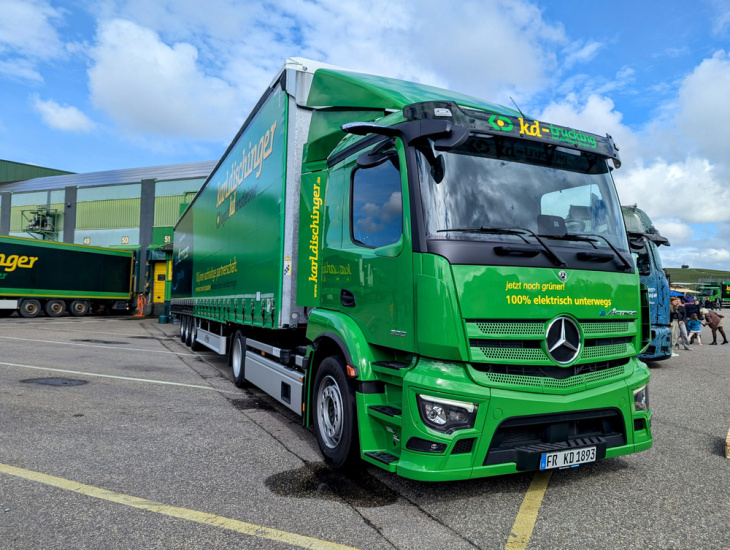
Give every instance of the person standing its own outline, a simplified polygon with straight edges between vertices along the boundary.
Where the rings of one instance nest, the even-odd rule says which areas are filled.
[[[724,316],[713,310],[701,310],[705,317],[705,325],[710,327],[712,331],[713,340],[710,345],[717,345],[716,336],[719,331],[724,340],[721,344],[727,344],[728,340],[726,336],[722,325],[723,323]]]
[[[672,344],[675,349],[679,347],[679,339],[680,337],[685,350],[692,351],[692,349],[689,344],[687,332],[685,324],[686,314],[684,307],[679,298],[675,296],[671,299],[670,308],[670,316],[672,328]]]

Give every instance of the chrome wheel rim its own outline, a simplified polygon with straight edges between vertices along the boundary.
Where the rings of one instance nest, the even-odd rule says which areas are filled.
[[[332,449],[337,447],[341,441],[343,429],[343,402],[341,393],[339,387],[333,377],[328,375],[323,380],[318,393],[318,420],[319,430],[324,443],[327,447]]]
[[[232,365],[233,373],[236,378],[240,377],[241,372],[242,360],[242,348],[240,340],[237,340],[234,344],[233,352],[232,357]]]

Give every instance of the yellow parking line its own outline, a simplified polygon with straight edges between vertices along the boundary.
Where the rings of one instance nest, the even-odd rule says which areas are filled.
[[[521,505],[511,531],[510,536],[505,546],[505,550],[524,550],[529,542],[531,536],[536,522],[539,510],[551,476],[551,472],[539,472],[535,474]]]
[[[0,463],[0,472],[9,475],[41,483],[88,496],[109,501],[131,507],[213,526],[241,533],[245,535],[267,539],[288,544],[297,547],[315,550],[354,550],[352,547],[256,525],[237,520],[206,513],[168,505],[83,484],[62,478],[48,475],[7,465]]]

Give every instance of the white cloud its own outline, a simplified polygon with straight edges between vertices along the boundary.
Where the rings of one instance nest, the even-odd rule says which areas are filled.
[[[716,169],[706,158],[687,157],[683,160],[671,162],[658,158],[648,166],[640,166],[623,175],[620,180],[616,176],[620,194],[623,202],[636,203],[644,209],[651,218],[668,217],[676,218],[685,222],[704,223],[724,222],[730,220],[730,210],[726,207],[730,202],[730,189],[718,176]]]
[[[728,5],[726,0],[713,0],[713,4],[717,12],[717,13],[712,23],[713,25],[713,32],[716,34],[722,34],[730,28],[730,7]]]
[[[727,122],[730,118],[730,57],[725,51],[718,51],[710,58],[704,60],[683,82],[679,92],[677,123],[684,134],[698,145],[700,154],[705,155],[712,159],[726,162],[730,157],[730,126]]]
[[[44,82],[37,67],[38,63],[63,58],[66,54],[65,46],[59,37],[53,23],[61,21],[61,11],[53,8],[44,0],[2,0],[0,19],[0,74],[17,80],[24,80],[36,83]]]
[[[53,19],[58,19],[62,16],[59,11],[51,7],[47,2],[40,0],[2,0],[2,17],[0,17],[0,53],[9,51],[13,54],[36,59],[51,59],[62,55],[64,48],[52,23]]]
[[[49,127],[60,130],[67,131],[87,132],[91,130],[95,127],[95,123],[77,108],[72,106],[62,106],[52,100],[43,101],[36,95],[31,97],[33,107],[41,116],[44,121]]]
[[[97,43],[90,53],[94,64],[89,70],[91,97],[94,106],[104,111],[126,131],[151,135],[189,137],[200,139],[229,139],[239,125],[243,113],[236,101],[238,93],[232,86],[220,78],[207,75],[197,63],[198,51],[192,44],[178,43],[170,46],[162,42],[158,34],[131,21],[113,20],[100,24],[97,34]]]
[[[676,218],[658,218],[652,220],[656,228],[662,235],[668,239],[672,246],[677,247],[690,242],[693,236],[693,230],[689,225]]]
[[[586,63],[595,58],[598,53],[605,45],[603,43],[595,41],[589,41],[584,44],[580,42],[572,44],[563,51],[566,55],[563,64],[563,68],[567,69],[579,63]]]
[[[637,137],[622,121],[623,115],[614,109],[614,104],[612,100],[606,97],[595,95],[589,96],[582,104],[576,94],[569,94],[563,101],[550,103],[537,118],[601,135],[611,134],[618,147],[622,162],[622,172],[637,161],[635,157],[636,151]]]
[[[36,68],[34,63],[24,59],[14,59],[7,61],[0,61],[0,74],[15,79],[24,80],[39,83],[43,82],[43,78]]]

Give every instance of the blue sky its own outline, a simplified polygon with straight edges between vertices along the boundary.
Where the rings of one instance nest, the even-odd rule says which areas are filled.
[[[730,270],[730,0],[578,2],[574,1],[498,0],[447,2],[440,0],[271,0],[267,2],[223,0],[0,0],[0,158],[79,172],[160,165],[218,159],[267,84],[288,56],[300,56],[347,68],[436,85],[510,105],[512,96],[523,111],[536,118],[602,134],[611,133],[621,148],[624,165],[613,174],[623,204],[639,204],[673,245],[661,251],[666,267],[690,266]]]

